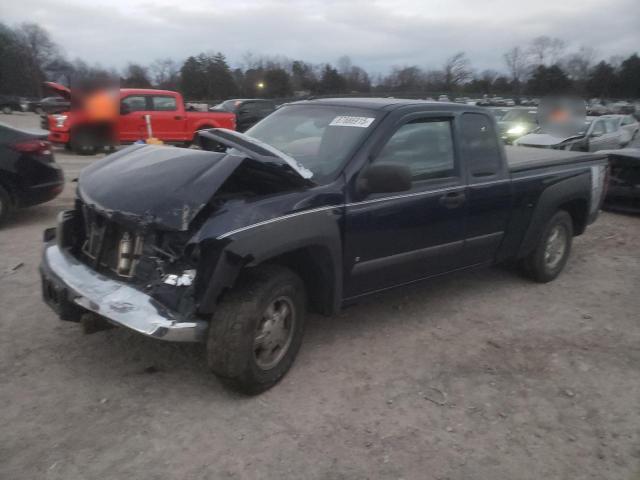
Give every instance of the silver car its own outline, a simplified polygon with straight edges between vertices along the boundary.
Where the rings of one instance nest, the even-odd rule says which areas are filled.
[[[546,131],[541,128],[516,140],[514,145],[542,148],[560,149],[565,150],[594,152],[605,149],[618,149],[623,147],[623,136],[620,121],[616,116],[611,115],[598,117],[586,117],[585,121],[571,129],[567,128],[563,131]]]
[[[640,123],[634,116],[630,115],[620,115],[621,119],[620,126],[623,132],[623,144],[627,145],[633,141],[636,137],[640,128]]]

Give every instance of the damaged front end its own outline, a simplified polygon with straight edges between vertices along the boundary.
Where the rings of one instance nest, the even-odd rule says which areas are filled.
[[[234,279],[220,279],[228,273],[219,263],[226,240],[217,240],[215,235],[202,235],[201,228],[220,217],[223,227],[254,218],[257,213],[246,214],[230,213],[229,201],[243,204],[246,200],[303,185],[290,171],[280,173],[281,167],[274,168],[245,157],[212,152],[165,147],[135,146],[96,162],[81,173],[75,208],[61,213],[55,230],[45,232],[46,245],[41,266],[43,299],[65,320],[78,321],[85,311],[93,312],[114,323],[155,338],[173,341],[203,341],[211,311],[201,312],[199,308],[205,296],[215,294],[212,283],[223,287]],[[225,266],[229,263],[229,254],[225,254]],[[231,259],[239,264],[243,259]]]
[[[129,225],[118,223],[92,210],[78,200],[76,209],[62,212],[55,233],[49,232],[50,241],[45,248],[41,269],[44,298],[64,320],[79,321],[83,312],[91,311],[113,322],[152,337],[175,341],[202,341],[206,329],[206,319],[198,315],[196,297],[197,260],[186,255],[184,249],[188,232],[164,232],[151,229],[136,229]]]

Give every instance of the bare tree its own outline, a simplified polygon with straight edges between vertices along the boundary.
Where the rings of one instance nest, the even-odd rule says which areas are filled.
[[[511,79],[513,83],[516,95],[519,96],[521,91],[521,85],[525,78],[527,70],[527,60],[525,52],[520,47],[516,46],[511,49],[504,54],[504,60],[508,70]]]
[[[582,46],[579,50],[580,51],[569,54],[562,62],[562,66],[570,79],[580,82],[585,82],[589,75],[591,67],[595,60],[595,53],[594,48]]]
[[[149,70],[152,76],[153,84],[161,88],[168,89],[177,89],[179,82],[179,75],[180,67],[177,62],[170,58],[160,58],[152,62],[149,67]]]
[[[134,63],[129,63],[123,71],[122,85],[126,87],[143,88],[147,88],[151,86],[151,82],[149,76],[148,69],[141,65]]]
[[[472,77],[472,72],[469,61],[464,52],[459,52],[446,60],[443,68],[445,87],[450,92],[460,85],[468,80]]]
[[[394,66],[389,76],[385,77],[382,82],[383,86],[394,90],[405,91],[419,90],[422,88],[424,81],[424,75],[421,69],[416,66],[410,66],[402,67]]]
[[[528,51],[533,68],[542,65],[549,65],[557,63],[564,51],[566,45],[564,41],[558,38],[553,38],[546,36],[539,36],[532,40],[529,46]]]
[[[445,86],[445,73],[441,70],[428,70],[425,74],[425,83],[426,90],[432,91],[437,90],[442,90]]]
[[[48,32],[37,24],[33,23],[23,23],[17,28],[16,33],[20,43],[24,65],[28,73],[26,80],[34,82],[31,88],[41,94],[42,92],[42,83],[45,79],[48,65],[53,61],[60,58],[60,52],[58,47],[51,39]]]
[[[480,79],[483,81],[489,83],[487,84],[492,84],[500,74],[499,73],[498,71],[491,69],[484,69],[480,74]]]

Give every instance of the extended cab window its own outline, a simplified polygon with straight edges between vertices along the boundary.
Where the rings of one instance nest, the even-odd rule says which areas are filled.
[[[479,177],[492,176],[498,174],[501,168],[501,155],[497,139],[497,136],[492,123],[486,115],[474,113],[466,113],[462,115],[460,127],[461,127],[461,151],[469,167],[470,174],[474,177]]]
[[[432,121],[418,120],[403,125],[395,132],[374,160],[375,163],[399,163],[408,166],[414,180],[423,180],[437,178],[444,178],[453,176],[455,172],[453,142],[451,130],[451,125],[449,121]]]
[[[153,96],[152,99],[153,111],[177,111],[177,105],[175,97],[169,96]]]
[[[131,112],[139,111],[143,111],[147,110],[146,103],[146,97],[139,95],[141,96],[129,96],[121,100],[121,104],[126,106],[128,111]]]

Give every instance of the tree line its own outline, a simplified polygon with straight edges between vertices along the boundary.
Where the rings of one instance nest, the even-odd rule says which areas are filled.
[[[353,63],[348,56],[342,56],[334,63],[315,64],[301,60],[294,60],[280,56],[263,56],[247,53],[238,67],[232,67],[221,52],[204,52],[179,61],[169,58],[157,59],[147,65],[129,63],[122,71],[89,64],[80,59],[69,60],[45,29],[34,23],[27,23],[12,27],[0,23],[0,93],[27,96],[41,96],[43,80],[57,81],[69,85],[82,81],[118,79],[123,87],[149,88],[153,87],[181,91],[187,99],[214,100],[238,97],[256,97],[279,98],[316,95],[399,95],[426,96],[431,94],[536,96],[570,93],[590,97],[613,98],[640,98],[640,57],[635,53],[626,58],[618,57],[597,61],[593,48],[583,47],[576,51],[568,51],[564,41],[546,36],[537,37],[526,45],[513,47],[503,54],[504,71],[487,69],[476,72],[465,52],[458,52],[448,58],[437,68],[425,68],[415,65],[393,67],[387,74],[372,75]]]

